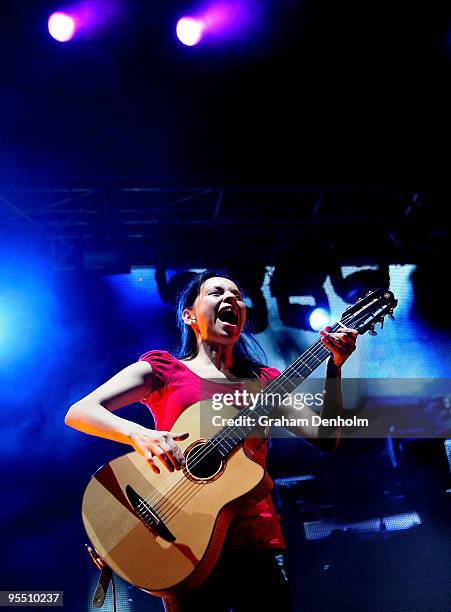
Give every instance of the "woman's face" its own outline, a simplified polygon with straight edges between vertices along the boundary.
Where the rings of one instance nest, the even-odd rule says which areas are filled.
[[[235,283],[227,278],[219,277],[213,277],[206,280],[201,286],[199,294],[191,309],[185,309],[184,316],[186,323],[193,317],[197,319],[192,324],[193,328],[199,331],[202,339],[223,344],[233,344],[238,340],[246,320],[246,309],[241,292]]]

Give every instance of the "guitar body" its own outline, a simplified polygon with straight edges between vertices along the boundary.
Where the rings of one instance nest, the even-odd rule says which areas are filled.
[[[153,472],[144,458],[135,452],[128,453],[110,462],[98,470],[87,486],[82,502],[82,517],[86,531],[94,547],[110,568],[125,580],[142,589],[157,595],[194,588],[206,578],[216,563],[230,522],[235,515],[264,498],[271,491],[272,483],[262,466],[252,459],[254,439],[250,438],[235,448],[227,457],[204,467],[199,476],[196,457],[204,448],[205,441],[215,431],[208,413],[215,414],[209,401],[201,401],[186,409],[174,424],[172,431],[188,431],[190,436],[178,444],[187,459],[185,469],[171,473],[162,468],[160,475]],[[237,413],[233,407],[221,409],[221,417],[233,417]],[[143,509],[147,522],[140,515]],[[156,519],[149,527],[149,518]],[[202,410],[202,436],[200,431]]]

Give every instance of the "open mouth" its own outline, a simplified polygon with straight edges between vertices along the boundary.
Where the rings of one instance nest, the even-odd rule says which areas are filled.
[[[218,319],[219,319],[224,323],[226,323],[232,325],[237,325],[238,323],[238,315],[236,311],[230,307],[225,307],[218,312]]]

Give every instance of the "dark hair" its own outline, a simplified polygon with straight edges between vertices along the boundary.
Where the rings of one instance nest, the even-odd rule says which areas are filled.
[[[232,273],[225,269],[214,269],[210,268],[194,276],[180,293],[177,298],[177,324],[181,333],[181,341],[175,355],[178,359],[189,359],[195,357],[197,353],[197,343],[194,331],[183,320],[182,314],[185,308],[191,308],[199,295],[201,286],[208,278],[221,277],[229,279],[237,285],[244,297],[243,291],[240,284]],[[252,334],[246,322],[239,338],[233,348],[234,364],[231,371],[237,376],[251,376],[254,369],[259,371],[266,363],[266,356],[262,347]]]

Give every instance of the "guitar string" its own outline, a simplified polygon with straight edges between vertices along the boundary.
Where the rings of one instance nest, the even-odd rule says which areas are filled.
[[[237,435],[241,438],[244,432],[237,425],[224,427],[221,431],[220,437],[217,438],[217,442],[212,444],[207,443],[203,445],[196,455],[193,458],[197,461],[189,463],[190,471],[197,465],[207,456],[212,453],[218,448],[228,453],[232,451],[235,444],[230,449],[227,437],[231,435]],[[280,390],[286,391],[286,382],[284,386],[283,380],[290,380],[285,376],[280,375],[272,381],[272,386],[265,389],[265,393],[276,393]],[[302,368],[298,368],[292,364],[291,368],[301,380],[295,387],[299,386],[307,377],[303,375],[314,371],[310,367],[305,364],[299,364]],[[321,342],[321,346],[315,346],[313,351],[309,351],[309,356],[317,357],[320,353],[316,350],[323,346]],[[158,505],[163,512],[167,511],[164,507],[165,504],[163,499],[163,503]],[[177,498],[170,500],[171,505],[176,502],[181,501]],[[318,366],[323,362],[318,358]],[[179,490],[183,493],[183,487]],[[304,352],[304,356],[308,355]],[[187,481],[190,483],[193,481]],[[192,484],[198,484],[197,482]]]
[[[202,480],[194,483],[188,479],[184,484],[182,475],[177,474],[168,478],[166,484],[172,484],[166,491],[155,491],[152,499],[152,494],[145,499],[142,503],[152,501],[152,505],[156,510],[159,499],[163,498],[163,506],[165,499],[171,505],[178,500],[170,500],[166,497],[170,491],[178,485],[182,484],[180,491],[184,496],[183,484],[188,485],[188,489],[193,487],[189,485],[201,484]],[[317,340],[312,346],[299,357],[295,361],[288,369],[292,369],[303,379],[301,382],[307,378],[300,374],[302,368],[307,369],[311,372],[314,371],[303,361],[303,357],[312,356],[316,358],[318,348],[326,352],[322,360],[318,360],[318,365],[314,369],[323,361],[329,352],[321,341]],[[206,445],[202,445],[201,449],[192,457],[199,460],[190,465],[191,469],[209,454],[215,450],[217,446],[221,446],[221,439],[215,444]],[[342,326],[347,326],[354,315],[350,314],[342,316],[342,320],[335,324],[332,329],[336,326],[335,332]],[[279,376],[266,388],[265,392],[274,391],[279,387],[284,390],[283,384],[279,385]],[[225,432],[234,430],[237,426],[231,426],[222,430]],[[160,510],[164,507],[160,505],[159,511],[167,512],[165,510]],[[355,319],[354,324],[359,320],[358,315]],[[229,452],[233,449],[225,449]],[[301,369],[296,369],[300,365]],[[276,387],[271,390],[270,387]],[[348,319],[349,316],[349,320],[345,321],[344,319]]]
[[[329,352],[321,341],[322,340],[318,340],[306,351],[298,358],[295,361],[288,369],[292,368],[298,375],[301,370],[297,370],[297,366],[299,365],[310,370],[310,373],[319,366],[316,366],[312,369],[304,362],[302,358],[307,355],[314,356],[316,359],[315,353],[319,347],[323,352],[327,351],[322,360],[318,360],[318,365],[323,361]],[[196,458],[200,457],[199,461],[195,462],[191,467],[193,467],[199,463],[202,459],[215,450],[215,447],[221,446],[221,440],[216,444],[210,444],[207,449],[204,448],[208,445],[202,445],[202,447],[192,458]],[[342,321],[337,322],[332,328],[332,331],[336,331],[342,326],[347,326],[353,318],[353,314],[349,313],[347,314],[349,315],[343,314]],[[183,490],[183,477],[177,474],[167,479],[170,482],[172,479],[173,483],[172,489],[181,484]],[[158,494],[154,495],[154,499],[162,498],[165,499],[167,494],[171,489],[171,488],[166,491],[162,493],[161,490],[153,492]],[[277,387],[280,376],[275,379],[268,386],[265,390],[266,394],[272,386]],[[356,324],[359,320],[365,318],[366,314],[360,315],[357,314],[354,318],[353,324]],[[197,484],[202,484],[201,480],[195,483],[188,480],[186,484],[190,485]],[[236,429],[236,426],[232,426],[223,429],[224,431]],[[153,495],[149,495],[144,501],[150,501]],[[175,500],[168,500],[172,505],[177,499]],[[302,382],[307,378],[301,375]],[[232,449],[228,448],[226,449],[229,453],[233,448],[232,446]],[[283,384],[279,387],[284,390]],[[189,489],[193,487],[188,487],[188,493],[190,492]],[[182,492],[182,496],[187,492]],[[348,319],[349,318],[345,323],[344,319]],[[295,388],[301,384],[300,382]],[[197,486],[195,493],[198,489]],[[336,329],[334,330],[334,326]],[[307,372],[307,376],[309,375]],[[287,378],[286,376],[283,378]],[[207,484],[205,482],[203,484]]]
[[[183,495],[172,501],[171,499],[171,503],[173,506],[174,502],[182,503],[180,502],[182,501],[187,502],[186,494],[187,492],[189,496],[190,491],[188,486],[188,490],[181,494]],[[319,340],[310,347],[310,349],[304,353],[301,357],[312,351],[313,347],[316,345],[325,350],[326,350],[322,342]],[[175,507],[173,509],[175,508],[175,512],[172,512],[172,516],[170,511],[169,510],[169,515],[165,519],[166,521],[171,519],[177,513],[180,508]],[[335,325],[337,325],[337,329],[339,329],[341,325],[342,325],[346,326],[349,321],[345,324],[342,320]],[[193,493],[189,499],[191,499],[196,493],[199,489],[197,486],[196,489]],[[278,376],[277,378],[271,383],[276,385],[277,387],[277,382],[279,378]],[[357,324],[359,317],[356,316],[354,322],[353,320],[353,324]],[[298,361],[301,361],[301,366],[305,365],[300,358],[298,358],[295,363]],[[206,482],[202,483],[202,481],[199,481],[194,484],[206,484]],[[204,454],[206,456],[211,450]],[[312,369],[307,366],[310,371],[312,371]],[[352,315],[348,315],[349,316],[352,320]],[[364,318],[363,314],[360,318]],[[346,317],[342,317],[343,320]],[[267,391],[269,387],[270,386],[265,390]],[[282,388],[283,390],[283,386],[282,384]],[[229,451],[232,449],[228,449]],[[305,378],[302,379],[305,380]],[[182,486],[183,488],[183,483]],[[185,499],[182,498],[184,497]]]
[[[207,482],[193,482],[188,480],[187,484],[182,482],[180,489],[177,493],[182,493],[177,497],[170,500],[166,498],[167,492],[164,496],[163,504],[161,504],[158,509],[162,514],[161,519],[167,522],[173,518],[181,508],[173,504],[185,503],[195,495],[199,489],[199,487],[190,485],[207,484]],[[304,356],[308,353],[316,357],[315,354],[317,348],[323,349],[327,352],[325,358],[329,352],[324,346],[322,342],[319,340],[307,351],[302,355]],[[221,445],[220,441],[217,445],[210,445],[210,448],[203,455],[202,459],[213,451],[216,446]],[[280,375],[271,383],[276,387],[280,386],[281,389],[285,389],[283,385],[278,385]],[[299,365],[304,366],[309,370],[308,374],[306,371],[307,376],[314,370],[302,362]],[[298,376],[301,371],[294,368]],[[164,508],[165,502],[167,502],[165,506],[172,506],[172,508]],[[307,378],[301,375],[302,382]],[[230,426],[229,429],[236,429],[236,427]],[[226,450],[230,453],[232,449],[227,448]],[[269,392],[269,386],[265,391],[265,392]],[[319,362],[317,367],[322,363],[323,360]],[[192,491],[193,495],[189,496]],[[290,367],[294,367],[293,363]],[[184,487],[185,484],[189,486]],[[311,350],[315,347],[314,351]]]
[[[288,369],[292,369],[302,380],[295,388],[305,380],[304,373],[309,374],[322,363],[329,352],[321,341],[317,340],[312,346],[299,357],[295,361]],[[160,512],[166,513],[167,509],[163,509],[165,499],[171,506],[180,499],[170,500],[166,497],[170,491],[182,482],[182,486],[179,492],[183,496],[187,491],[183,491],[183,482],[184,476],[177,474],[167,479],[166,484],[171,486],[165,490],[161,490],[156,491],[141,502],[140,506],[151,501],[154,508]],[[232,431],[236,430],[237,426],[230,426],[223,429],[223,434],[216,444],[204,444],[192,457],[193,462],[190,467],[190,469],[194,468],[199,462],[218,447],[221,447],[225,440],[221,439],[228,435]],[[280,375],[265,389],[265,393],[277,391],[280,389],[285,390],[284,385],[279,382]],[[352,315],[344,315],[341,320],[332,327],[332,331],[336,331],[342,326],[347,326],[352,318]],[[303,361],[303,358],[312,356],[318,360],[318,366],[312,369]],[[319,348],[321,352],[327,351],[321,360],[317,358]],[[185,484],[190,485],[200,484],[202,481],[194,483],[187,479]],[[160,498],[163,498],[163,505],[157,506]],[[282,378],[289,380],[287,377],[282,375]],[[229,452],[233,449],[225,448]],[[193,486],[188,486],[189,490]]]
[[[196,451],[191,458],[190,470],[191,470],[200,463],[200,461],[222,444],[221,440],[214,444],[203,444],[200,449]],[[306,357],[310,352],[313,357],[318,348],[325,347],[319,339],[290,366],[298,375],[301,371],[296,368],[298,360],[301,367],[307,365],[302,362],[301,357]],[[166,490],[159,489],[152,498],[152,494],[142,501],[147,503],[151,502],[152,507],[157,509],[156,505],[161,497],[165,499],[169,492],[172,490],[173,486],[169,486]],[[191,481],[180,474],[173,474],[167,478],[165,484],[177,486],[181,482],[187,480],[188,484],[195,484]],[[234,429],[233,425],[223,428],[223,437],[227,436]],[[278,377],[272,381],[264,391],[269,392],[269,387],[276,384],[279,378]],[[276,391],[276,389],[271,389],[271,391]],[[283,389],[282,384],[279,388]],[[299,376],[305,380],[302,375]],[[319,361],[318,366],[322,362]],[[309,368],[310,372],[313,369]]]
[[[172,518],[174,509],[177,510],[177,506],[187,500],[194,489],[198,490],[197,484],[207,484],[201,480],[194,482],[188,479],[185,483],[181,477],[180,480],[182,482],[175,483],[171,489],[162,496],[162,501],[158,500],[156,503],[155,508],[162,520],[166,521]],[[222,438],[225,437],[227,431],[234,432],[234,428],[228,427],[220,439],[215,443],[202,446],[195,457],[195,461],[190,464],[190,471],[206,457],[215,451],[217,447],[230,452],[231,450]],[[175,496],[171,499],[166,496],[179,485]],[[274,392],[278,388],[277,386],[273,388]]]
[[[312,346],[299,357],[295,361],[288,369],[293,369],[304,381],[306,377],[300,374],[303,368],[307,376],[323,362],[329,352],[321,341],[317,340]],[[141,502],[140,506],[152,500],[152,505],[156,510],[159,499],[163,499],[163,506],[166,499],[172,505],[176,500],[168,500],[166,496],[172,489],[181,484],[192,485],[199,484],[199,482],[194,483],[187,478],[184,484],[184,477],[178,474],[174,474],[166,480],[166,484],[171,485],[165,490],[159,489],[158,491],[154,491],[154,495],[151,494]],[[192,459],[197,460],[192,463],[190,470],[194,467],[204,458],[225,441],[220,439],[216,444],[205,444],[193,455]],[[318,360],[318,366],[312,369],[303,361],[303,357],[312,356],[316,358],[318,348],[326,352],[322,360]],[[284,389],[283,384],[279,384],[280,375],[270,383],[264,392],[276,391],[277,388]],[[342,321],[337,322],[332,328],[336,327],[335,331],[342,326],[347,326],[352,318],[351,314],[342,316]],[[232,431],[236,429],[236,426],[230,426],[223,429],[222,439]],[[349,316],[350,320],[345,322],[344,319],[348,319]],[[225,448],[229,452],[233,449]],[[161,505],[158,510],[163,509]],[[297,368],[301,365],[301,369]],[[355,322],[357,322],[358,316]]]
[[[191,486],[191,490],[185,491],[185,494],[180,497],[176,500],[179,504],[182,503],[186,504],[186,502],[193,498],[195,494],[199,491],[199,487],[197,487],[193,491]],[[172,511],[163,519],[168,523],[181,509],[180,507],[174,506]],[[200,482],[196,484],[206,484],[208,483],[203,483]],[[357,316],[356,319],[353,323],[355,324],[357,320]],[[272,382],[277,382],[278,379],[276,379]],[[321,342],[320,345],[324,346]],[[187,497],[186,493],[189,493]],[[192,493],[190,496],[189,494]]]

